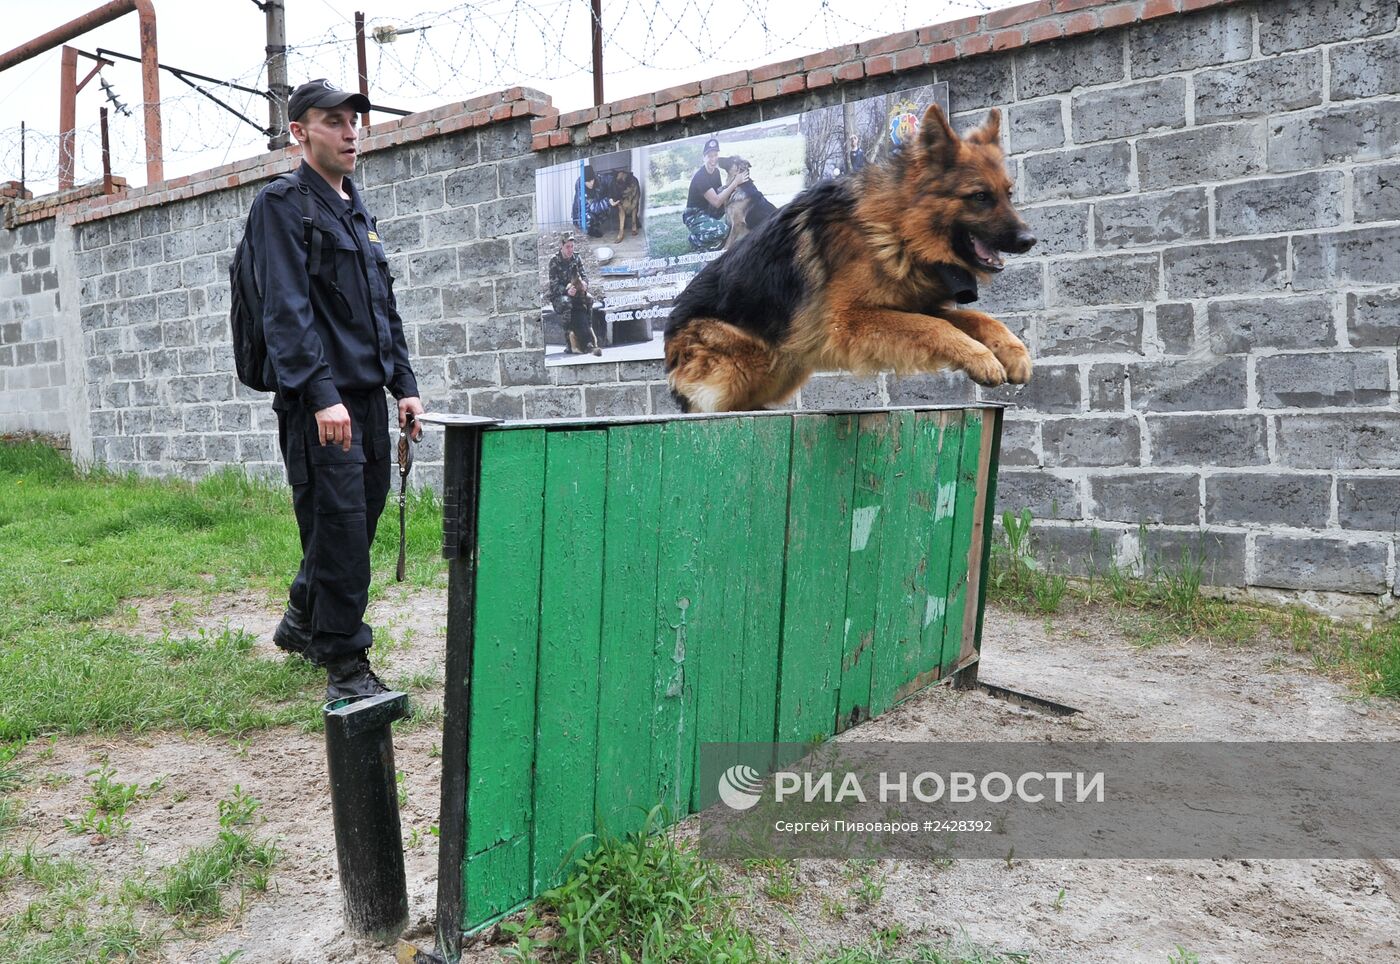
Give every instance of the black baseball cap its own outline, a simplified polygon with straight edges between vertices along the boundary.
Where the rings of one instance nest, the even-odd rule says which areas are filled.
[[[288,120],[299,120],[310,107],[328,109],[348,104],[356,113],[366,113],[372,108],[367,97],[357,92],[341,90],[327,79],[322,78],[309,81],[297,87],[290,96],[288,107]]]
[[[702,153],[708,153],[712,151],[718,152],[720,149],[720,145],[717,139],[711,136],[705,143]]]

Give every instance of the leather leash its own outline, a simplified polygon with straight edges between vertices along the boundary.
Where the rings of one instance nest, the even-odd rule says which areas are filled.
[[[415,420],[414,413],[408,412],[397,444],[397,455],[401,485],[398,499],[399,511],[399,549],[396,573],[396,581],[404,582],[406,561],[406,501],[407,483],[413,460],[412,447],[418,440],[412,437]]]

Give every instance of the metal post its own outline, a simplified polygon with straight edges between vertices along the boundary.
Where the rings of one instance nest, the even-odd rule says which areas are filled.
[[[26,125],[24,121],[21,121],[20,130],[20,146],[21,150],[20,167],[20,192],[22,197],[25,191],[26,171],[26,155],[27,151],[26,138]]]
[[[269,88],[269,149],[278,150],[289,146],[287,107],[291,91],[287,75],[285,32],[285,12],[283,0],[264,0],[263,7],[266,18],[268,84]]]
[[[365,28],[365,17],[363,12],[357,10],[354,15],[359,87],[359,91],[367,100],[369,95],[367,68],[367,58]],[[361,127],[369,127],[370,119],[370,114],[368,110],[361,114]]]
[[[100,108],[100,125],[102,156],[103,182],[103,195],[110,195],[113,191],[113,186],[110,157],[108,111],[105,106]]]
[[[337,856],[343,901],[346,932],[386,943],[397,937],[408,924],[408,908],[396,782],[391,723],[408,715],[407,694],[392,692],[357,700],[343,700],[328,704],[324,710],[327,755]]]
[[[593,82],[595,106],[604,104],[603,67],[603,37],[601,17],[601,0],[591,0],[592,22],[592,38]]]
[[[162,132],[156,19],[151,0],[132,0],[138,14],[143,86],[143,109],[147,162],[147,183],[154,184],[163,181],[163,136]]]
[[[75,143],[77,72],[77,49],[64,44],[61,53],[59,125],[60,129],[58,183],[58,190],[67,190],[73,188],[75,180]]]
[[[460,959],[466,905],[463,878],[467,834],[468,738],[476,592],[477,534],[483,432],[497,420],[482,417],[427,414],[418,419],[422,423],[446,426],[443,503],[443,555],[449,562],[446,675],[442,752],[443,770],[441,794],[437,920],[437,950],[448,962]]]

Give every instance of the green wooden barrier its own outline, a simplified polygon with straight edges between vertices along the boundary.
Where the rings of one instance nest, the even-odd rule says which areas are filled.
[[[677,820],[698,808],[697,753],[702,741],[805,741],[830,735],[884,711],[936,679],[975,673],[1001,423],[1001,408],[991,406],[496,424],[482,418],[427,417],[447,426],[444,552],[451,562],[438,922],[440,946],[455,959],[462,935],[565,880],[578,839],[600,827],[618,835],[638,828],[657,802]]]

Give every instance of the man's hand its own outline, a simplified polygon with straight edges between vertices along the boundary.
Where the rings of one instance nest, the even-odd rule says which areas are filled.
[[[734,187],[751,181],[751,173],[747,171],[741,171],[734,177]]]
[[[577,293],[575,286],[573,284],[569,284],[566,288],[566,293],[570,296],[575,296]]]
[[[320,445],[340,444],[344,452],[348,452],[351,446],[352,431],[350,414],[344,404],[337,404],[315,412]]]
[[[401,430],[406,422],[407,413],[412,413],[415,417],[412,435],[413,440],[421,439],[422,429],[422,423],[416,418],[424,413],[423,405],[418,397],[404,397],[398,401],[399,425]]]

